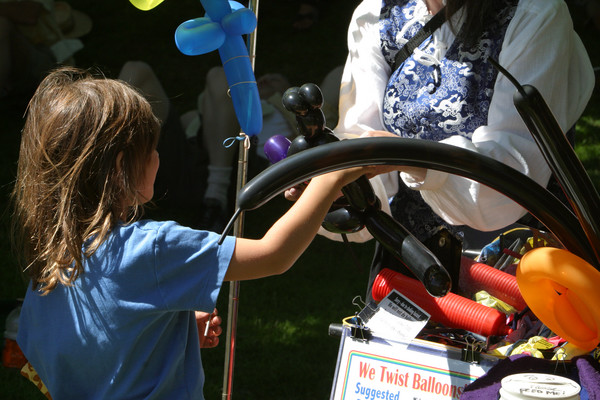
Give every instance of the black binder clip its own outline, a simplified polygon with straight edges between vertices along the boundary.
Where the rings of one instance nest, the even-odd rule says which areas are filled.
[[[362,342],[366,342],[370,340],[372,336],[371,332],[369,328],[365,326],[361,318],[357,316],[355,316],[346,320],[345,323],[350,329],[350,335],[352,339],[358,341]]]
[[[466,347],[461,350],[461,361],[466,362],[478,364],[481,360],[481,355],[482,343],[476,339],[468,335],[465,338]]]

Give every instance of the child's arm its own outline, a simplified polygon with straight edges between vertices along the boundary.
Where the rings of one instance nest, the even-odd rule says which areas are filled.
[[[262,239],[256,240],[241,238],[236,239],[236,246],[225,279],[231,281],[254,279],[282,273],[288,270],[306,249],[315,236],[332,203],[340,194],[341,188],[367,172],[372,167],[362,167],[333,172],[313,178],[298,200],[269,230]]]

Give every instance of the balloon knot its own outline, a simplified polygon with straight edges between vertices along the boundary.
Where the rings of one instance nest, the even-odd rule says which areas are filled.
[[[250,142],[249,140],[249,136],[248,136],[242,132],[240,135],[234,137],[230,137],[224,140],[222,145],[226,148],[228,148],[232,146],[237,142],[235,141],[244,141],[244,143],[245,147],[249,147]]]

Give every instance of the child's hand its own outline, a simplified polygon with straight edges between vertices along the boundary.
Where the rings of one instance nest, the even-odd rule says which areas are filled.
[[[381,173],[389,172],[388,170],[393,167],[385,166],[362,166],[360,167],[354,167],[327,173],[316,177],[317,180],[322,179],[326,180],[328,179],[332,182],[341,182],[341,187],[354,181],[364,174],[368,179]],[[307,185],[303,183],[286,190],[283,195],[287,200],[294,201],[298,200],[302,194],[306,186]],[[339,197],[343,194],[340,192],[338,196]]]
[[[396,171],[400,171],[413,176],[414,181],[424,181],[427,170],[423,168],[415,167],[386,165],[382,165],[377,168],[374,172],[374,176],[375,175]],[[390,132],[384,131],[368,131],[361,134],[360,138],[381,137],[396,137],[398,136]]]
[[[198,329],[201,348],[212,348],[217,346],[219,342],[219,337],[222,332],[221,321],[222,323],[221,317],[217,315],[218,312],[216,308],[211,314],[199,311],[195,311],[195,316]]]
[[[378,174],[378,170],[379,166],[360,166],[358,167],[353,167],[331,172],[313,178],[313,181],[319,181],[319,185],[323,182],[327,182],[333,187],[337,187],[339,189],[353,182],[364,175],[365,177],[370,178]]]

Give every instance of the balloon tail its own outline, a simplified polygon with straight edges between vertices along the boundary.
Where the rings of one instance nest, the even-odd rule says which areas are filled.
[[[242,211],[241,208],[237,208],[234,214],[226,226],[220,238],[218,243],[219,245],[223,242],[225,237],[227,234],[231,229],[235,221],[238,217]]]

